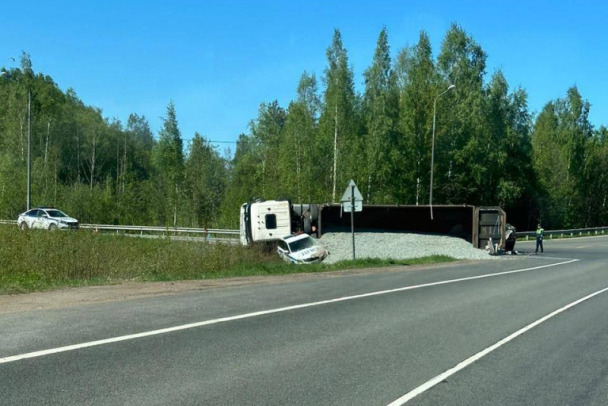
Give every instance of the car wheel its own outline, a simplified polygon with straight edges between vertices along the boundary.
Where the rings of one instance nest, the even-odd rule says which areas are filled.
[[[25,221],[19,224],[19,226],[20,230],[25,231],[29,230],[28,229],[28,226],[26,222]]]
[[[49,231],[55,231],[57,230],[57,226],[55,224],[51,224],[49,227]]]

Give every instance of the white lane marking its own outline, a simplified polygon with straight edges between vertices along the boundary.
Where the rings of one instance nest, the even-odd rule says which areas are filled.
[[[548,260],[546,259],[559,260],[567,260],[570,258],[558,257],[546,256],[542,253],[537,255],[531,254],[526,255],[526,258],[537,259],[541,259]]]
[[[8,363],[30,358],[34,358],[48,355],[119,342],[163,334],[220,323],[255,317],[328,304],[404,291],[448,284],[517,273],[568,264],[579,260],[577,259],[572,259],[567,261],[522,269],[475,276],[416,285],[338,298],[314,302],[249,313],[204,321],[134,334],[87,342],[44,350],[32,352],[0,358],[0,364]]]
[[[463,369],[477,361],[488,354],[542,323],[559,314],[565,311],[600,294],[604,293],[608,291],[607,287],[575,301],[545,316],[515,332],[491,346],[481,351],[458,364],[454,367],[433,378],[406,394],[392,402],[387,406],[399,406],[403,405],[415,397],[423,393]]]

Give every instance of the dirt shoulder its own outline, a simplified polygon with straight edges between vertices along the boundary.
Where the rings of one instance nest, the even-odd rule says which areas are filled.
[[[284,275],[258,276],[216,279],[166,282],[126,282],[121,284],[73,288],[23,294],[0,295],[0,314],[15,313],[39,310],[57,309],[99,303],[130,300],[155,296],[172,295],[206,290],[257,284],[274,284],[312,280],[318,278],[332,278],[353,275],[359,275],[382,272],[399,272],[416,270],[424,268],[435,268],[449,265],[453,267],[456,263],[448,264],[407,266],[399,266],[384,268],[370,268],[320,273],[303,273]]]

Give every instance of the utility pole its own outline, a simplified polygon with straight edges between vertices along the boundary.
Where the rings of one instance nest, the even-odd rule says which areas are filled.
[[[28,114],[28,128],[27,149],[27,197],[26,210],[30,210],[31,196],[31,91],[28,87],[28,108],[27,106]]]

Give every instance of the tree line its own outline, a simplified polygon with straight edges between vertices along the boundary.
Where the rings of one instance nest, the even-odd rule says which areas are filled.
[[[238,227],[239,204],[254,199],[290,198],[293,202],[316,203],[336,202],[351,178],[356,182],[367,204],[429,204],[432,138],[434,128],[433,204],[501,205],[507,212],[508,220],[521,229],[532,229],[539,220],[547,228],[591,227],[608,224],[606,199],[608,192],[606,127],[594,128],[589,121],[590,103],[572,86],[561,99],[549,101],[535,118],[529,110],[524,88],[510,88],[500,69],[487,77],[486,54],[480,45],[456,23],[446,33],[436,59],[427,33],[421,30],[417,44],[402,48],[392,60],[386,28],[381,30],[370,66],[365,70],[363,92],[356,92],[354,72],[337,28],[326,51],[327,65],[320,79],[305,71],[301,76],[294,99],[284,108],[276,101],[262,103],[246,134],[239,135],[233,156],[222,156],[209,140],[198,133],[184,146],[174,105],[170,102],[160,130],[155,137],[143,115],[131,114],[126,124],[104,118],[100,109],[84,105],[72,89],[62,92],[49,76],[34,73],[29,55],[23,54],[20,68],[5,69],[0,79],[0,218],[13,218],[24,209],[28,93],[31,97],[32,204],[59,206],[83,222],[205,227]]]
[[[218,223],[219,212],[229,178],[229,162],[220,156],[211,143],[199,134],[194,134],[185,154],[174,105],[169,103],[161,130],[155,138],[146,117],[131,113],[126,124],[103,118],[101,109],[84,105],[72,88],[63,93],[49,76],[34,73],[29,55],[23,53],[20,68],[5,69],[0,79],[0,218],[14,219],[25,207],[28,126],[31,127],[31,184],[32,206],[50,205],[60,208],[85,223],[183,226],[208,227]],[[28,123],[28,98],[31,102]]]

